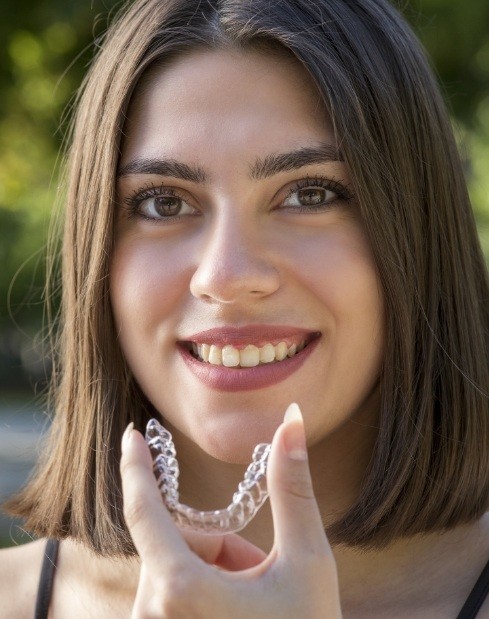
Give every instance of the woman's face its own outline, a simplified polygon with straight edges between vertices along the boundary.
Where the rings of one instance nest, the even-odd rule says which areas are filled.
[[[309,77],[292,59],[251,51],[197,51],[160,70],[154,70],[145,85],[137,89],[128,114],[117,181],[118,206],[115,248],[111,272],[111,297],[121,348],[140,387],[171,427],[215,457],[228,461],[247,462],[254,444],[270,440],[288,404],[296,400],[302,408],[310,445],[319,443],[350,420],[373,418],[383,345],[383,305],[372,255],[357,209],[348,169],[339,152],[325,111]]]

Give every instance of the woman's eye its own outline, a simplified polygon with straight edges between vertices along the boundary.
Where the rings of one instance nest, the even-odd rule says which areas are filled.
[[[334,191],[321,187],[316,187],[312,186],[293,190],[283,202],[283,206],[290,207],[311,208],[324,206],[338,199],[338,194]]]
[[[183,216],[194,215],[197,211],[182,198],[171,192],[163,193],[159,190],[151,189],[137,194],[126,201],[130,209],[130,215],[137,216],[152,220],[177,219]]]

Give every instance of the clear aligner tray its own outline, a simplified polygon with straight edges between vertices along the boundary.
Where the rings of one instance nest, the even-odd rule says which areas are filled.
[[[216,535],[236,532],[247,526],[267,498],[266,471],[271,445],[267,443],[259,444],[255,447],[252,457],[252,461],[246,470],[243,481],[238,485],[238,490],[234,493],[231,504],[227,508],[213,511],[200,511],[179,502],[179,466],[176,457],[176,450],[170,432],[163,427],[156,419],[151,419],[147,424],[145,437],[153,458],[153,470],[166,507],[179,527],[210,535]]]

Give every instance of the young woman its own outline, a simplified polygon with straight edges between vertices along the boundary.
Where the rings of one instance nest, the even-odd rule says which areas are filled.
[[[398,13],[383,0],[266,1],[222,0],[137,0],[113,24],[81,91],[69,153],[62,277],[63,303],[53,387],[55,415],[49,442],[33,479],[7,507],[26,519],[26,527],[42,540],[0,553],[0,588],[6,617],[59,617],[410,618],[489,618],[489,577],[488,464],[489,460],[488,281],[457,152],[438,90],[420,48]],[[181,502],[203,511],[227,506],[257,443],[273,441],[267,474],[270,502],[240,534],[207,536],[179,529],[168,514],[153,475],[151,458],[141,434],[150,416],[158,418],[173,435],[181,471]]]

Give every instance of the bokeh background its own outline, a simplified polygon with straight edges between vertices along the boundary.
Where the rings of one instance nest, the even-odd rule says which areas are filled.
[[[70,114],[74,94],[97,47],[97,42],[120,3],[113,0],[2,0],[0,10],[0,177],[0,501],[24,482],[36,457],[39,440],[49,423],[41,398],[49,365],[42,348],[43,298],[46,237],[56,189],[60,161],[59,152]],[[489,1],[481,0],[409,0],[399,6],[427,49],[443,88],[465,163],[466,172],[483,247],[489,263]],[[0,515],[0,546],[29,540],[16,522]]]

